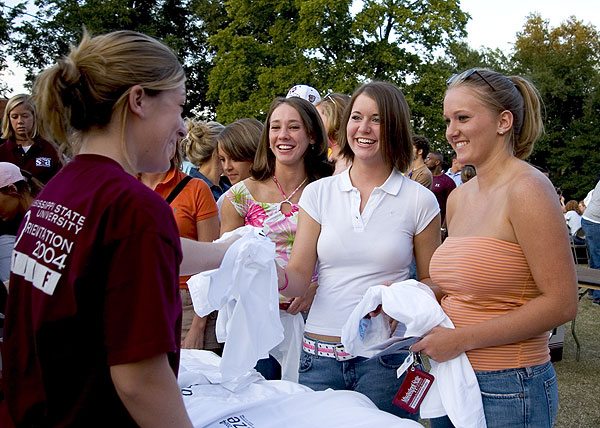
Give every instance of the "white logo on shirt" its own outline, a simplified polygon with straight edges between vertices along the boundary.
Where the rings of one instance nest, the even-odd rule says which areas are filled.
[[[51,158],[45,157],[39,157],[35,159],[35,166],[40,167],[51,167]]]

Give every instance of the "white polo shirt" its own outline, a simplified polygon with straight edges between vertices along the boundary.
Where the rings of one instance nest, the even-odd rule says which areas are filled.
[[[600,223],[600,180],[591,192],[591,197],[588,193],[589,200],[587,196],[584,201],[586,208],[582,216],[582,218],[595,223]]]
[[[398,171],[394,170],[383,185],[374,189],[361,215],[360,212],[360,192],[352,185],[348,169],[340,174],[310,183],[303,192],[299,204],[322,227],[317,246],[319,286],[307,320],[305,331],[314,334],[341,336],[342,327],[369,287],[388,281],[397,282],[407,279],[413,252],[413,237],[424,229],[440,211],[436,198],[430,190],[404,176]]]

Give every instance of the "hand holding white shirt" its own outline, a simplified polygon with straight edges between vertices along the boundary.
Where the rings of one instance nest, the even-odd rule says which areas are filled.
[[[364,297],[354,310],[342,330],[342,342],[348,353],[369,358],[375,356],[390,344],[390,332],[388,320],[383,316],[372,317],[366,328],[360,328],[361,320],[381,304],[384,312],[399,322],[398,328],[405,331],[403,337],[421,337],[439,326],[445,328],[454,328],[450,320],[438,304],[431,289],[423,284],[413,280],[407,280],[387,286],[379,285],[369,288]],[[456,427],[486,427],[480,390],[473,370],[465,354],[462,353],[457,357],[440,364],[431,359],[431,373],[436,379],[421,406],[421,417],[426,418],[434,418],[447,414]]]

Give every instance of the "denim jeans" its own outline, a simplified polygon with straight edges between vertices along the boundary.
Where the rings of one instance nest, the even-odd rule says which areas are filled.
[[[413,256],[411,263],[409,266],[409,274],[407,279],[413,279],[418,280],[418,275],[415,257]]]
[[[583,218],[582,219],[581,224],[586,236],[586,243],[589,255],[589,268],[600,269],[600,223],[595,223]],[[595,301],[600,301],[600,290],[594,290],[593,296]]]
[[[0,235],[0,281],[4,282],[9,280],[11,265],[12,253],[16,237],[13,235]]]
[[[552,362],[533,367],[495,371],[475,371],[482,395],[484,410],[488,428],[501,427],[509,428],[514,427],[550,427],[554,425],[558,407],[558,393],[556,375]]]
[[[533,367],[495,371],[475,371],[482,395],[484,411],[488,428],[539,428],[553,427],[558,409],[558,393],[556,375],[552,362]],[[432,419],[431,428],[454,428],[448,417]]]
[[[409,352],[389,355],[370,359],[358,357],[345,361],[338,361],[333,358],[309,354],[303,350],[301,355],[299,371],[299,383],[317,391],[322,391],[328,388],[336,390],[353,390],[361,393],[369,397],[379,409],[403,418],[418,420],[418,414],[411,414],[396,406],[392,402],[405,376],[398,379],[396,375],[396,369],[403,363]],[[331,342],[320,341],[320,343],[331,344]]]
[[[281,380],[282,375],[281,370],[281,366],[277,360],[273,356],[269,355],[269,357],[264,359],[259,359],[256,364],[255,369],[267,380]]]

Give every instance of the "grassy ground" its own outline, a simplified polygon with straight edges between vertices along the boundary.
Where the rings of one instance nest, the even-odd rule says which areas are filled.
[[[581,345],[580,361],[576,361],[576,345],[571,332],[569,323],[566,330],[562,361],[556,362],[555,367],[558,377],[559,399],[559,410],[556,424],[556,428],[575,428],[600,427],[600,307],[590,305],[591,301],[584,297],[580,302],[576,323],[576,333]]]

